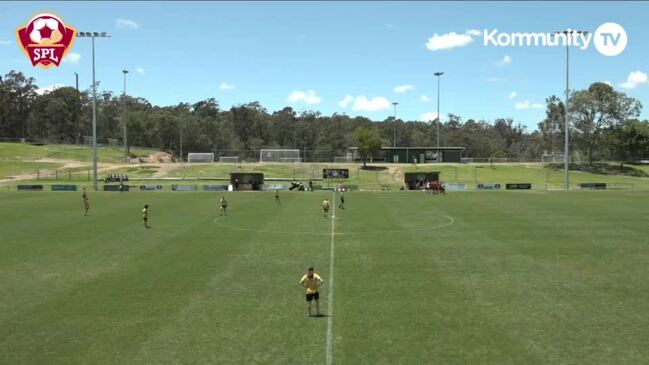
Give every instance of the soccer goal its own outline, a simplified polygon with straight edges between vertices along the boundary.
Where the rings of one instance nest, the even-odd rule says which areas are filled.
[[[542,156],[542,162],[545,163],[555,163],[564,162],[565,158],[565,154],[563,153],[544,153]]]
[[[214,153],[188,153],[187,158],[187,162],[190,163],[210,163],[214,162]]]
[[[223,156],[219,157],[219,162],[226,163],[239,163],[240,159],[239,160],[239,156]]]
[[[300,150],[296,149],[260,149],[260,163],[269,162],[301,162],[300,154]]]
[[[353,161],[353,157],[351,153],[349,153],[345,156],[338,156],[334,157],[334,162],[337,163],[352,163]]]

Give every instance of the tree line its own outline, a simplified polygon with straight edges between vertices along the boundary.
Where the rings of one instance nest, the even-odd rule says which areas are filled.
[[[323,115],[316,111],[296,111],[290,107],[271,112],[255,101],[223,110],[216,99],[210,98],[191,104],[182,102],[172,106],[157,106],[142,98],[102,91],[97,93],[97,128],[98,142],[104,144],[110,139],[122,140],[123,104],[128,110],[126,118],[129,145],[160,149],[177,156],[182,152],[214,152],[218,155],[250,154],[254,158],[253,152],[262,148],[287,148],[305,150],[309,159],[329,161],[348,152],[348,148],[372,140],[374,145],[393,146],[394,117],[376,121],[361,116],[351,117],[344,114]],[[91,136],[92,106],[92,91],[64,87],[38,94],[36,80],[12,70],[0,79],[0,139],[28,138],[53,143],[83,143],[84,136]],[[571,148],[586,161],[611,160],[635,160],[649,158],[649,121],[638,119],[642,109],[639,101],[615,90],[609,84],[596,82],[587,89],[574,91],[570,96],[569,115],[572,125],[570,138]],[[546,117],[533,132],[510,118],[499,118],[493,121],[465,119],[455,114],[449,114],[447,120],[440,125],[440,142],[441,146],[466,147],[464,157],[506,158],[524,161],[540,160],[543,152],[563,152],[565,107],[562,97],[551,96],[546,99]],[[436,146],[436,124],[397,119],[396,124],[396,145],[404,147]]]

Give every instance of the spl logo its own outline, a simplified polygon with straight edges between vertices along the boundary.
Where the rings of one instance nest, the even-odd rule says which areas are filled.
[[[52,14],[39,14],[31,19],[26,25],[18,28],[16,36],[20,45],[27,56],[30,60],[33,66],[39,66],[46,69],[54,65],[58,67],[72,45],[76,36],[76,29],[65,25],[60,18]]]

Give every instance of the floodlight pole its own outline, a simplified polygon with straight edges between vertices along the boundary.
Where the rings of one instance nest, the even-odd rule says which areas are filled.
[[[438,88],[437,93],[437,128],[436,143],[436,147],[439,148],[440,142],[440,124],[441,120],[440,111],[440,77],[445,73],[443,72],[437,72],[433,75],[437,76],[437,84]]]
[[[569,183],[569,96],[570,92],[569,83],[569,46],[566,41],[566,78],[565,101],[565,127],[564,146],[564,188],[567,192],[570,186]],[[563,31],[566,36],[568,36],[568,31]]]
[[[397,108],[398,102],[393,102],[394,110],[394,121],[393,140],[393,147],[396,147],[396,133],[397,115]]]
[[[93,188],[96,192],[98,190],[97,177],[97,147],[96,124],[96,98],[97,100],[96,92],[97,84],[95,80],[95,37],[109,37],[106,32],[79,32],[77,37],[92,38],[92,62],[93,94],[93,111],[92,126],[93,158]]]
[[[75,131],[75,145],[79,145],[79,77],[78,73],[75,72],[76,86],[76,91],[75,112],[75,120],[76,124]]]
[[[569,56],[570,42],[568,42],[569,37],[574,33],[581,34],[587,34],[587,31],[571,30],[563,30],[565,31],[555,32],[555,35],[560,34],[565,34],[566,54],[566,78],[565,101],[565,115],[564,117],[565,121],[564,126],[565,130],[564,143],[564,188],[567,192],[570,188],[569,181],[569,107],[569,99],[570,95],[569,80]]]
[[[127,118],[126,95],[126,75],[127,75],[129,71],[127,70],[122,70],[124,77],[124,81],[123,104],[123,131],[124,153],[124,161],[127,162],[128,160],[128,153],[127,130]]]

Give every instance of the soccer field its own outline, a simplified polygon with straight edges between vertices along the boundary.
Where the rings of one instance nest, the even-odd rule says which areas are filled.
[[[216,192],[168,192],[90,193],[91,215],[84,218],[81,192],[0,192],[0,364],[91,364],[252,363],[419,364],[423,363],[540,364],[636,364],[649,362],[649,247],[646,231],[649,206],[644,192],[583,191],[579,192],[468,192],[437,196],[416,192],[345,192],[345,209],[334,209],[335,220],[322,218],[322,199],[339,199],[331,192],[281,192],[282,205],[275,205],[273,193],[224,193],[229,200],[228,217],[218,217]],[[306,318],[303,290],[297,283],[310,264],[324,278],[320,306],[326,317]],[[140,214],[143,204],[150,204],[150,230],[142,227]]]

